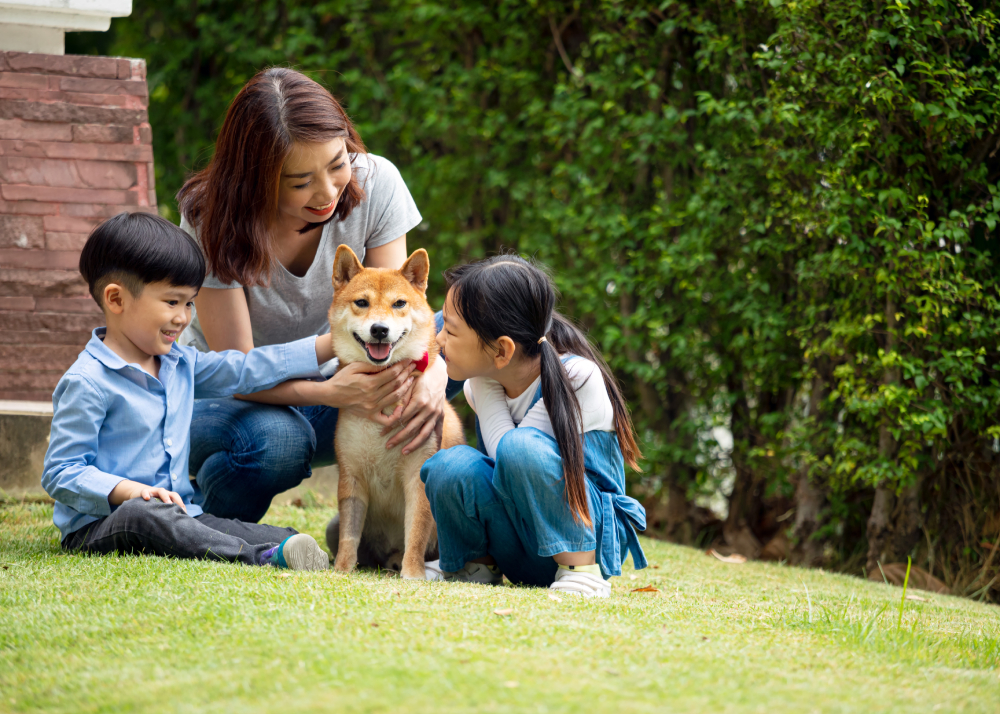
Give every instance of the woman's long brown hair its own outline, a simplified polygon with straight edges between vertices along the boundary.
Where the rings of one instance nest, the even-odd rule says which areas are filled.
[[[294,143],[324,143],[343,137],[350,160],[366,150],[361,138],[339,103],[325,88],[301,73],[287,68],[274,67],[259,72],[239,92],[230,106],[216,142],[215,152],[208,166],[188,179],[177,195],[181,212],[197,230],[206,255],[209,269],[219,280],[250,286],[268,283],[273,263],[270,232],[277,215],[279,184],[282,167]],[[353,174],[330,220],[343,220],[366,195]],[[305,227],[311,230],[322,224]]]

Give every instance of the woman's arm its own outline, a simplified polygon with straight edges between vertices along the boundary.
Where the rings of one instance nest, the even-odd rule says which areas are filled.
[[[386,244],[366,250],[365,255],[364,266],[372,268],[378,268],[399,269],[407,259],[406,233],[398,238]]]

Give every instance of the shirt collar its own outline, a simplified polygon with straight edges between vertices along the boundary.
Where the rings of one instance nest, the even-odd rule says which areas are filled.
[[[116,371],[121,370],[130,365],[126,361],[105,345],[103,339],[106,335],[107,327],[98,327],[93,330],[92,336],[85,348],[88,353],[107,368]],[[175,362],[179,359],[180,351],[176,349],[175,343],[168,354],[160,356],[162,369],[164,362]]]

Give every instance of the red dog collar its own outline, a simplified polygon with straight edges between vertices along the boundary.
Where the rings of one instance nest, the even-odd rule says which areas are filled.
[[[425,371],[428,366],[429,362],[429,353],[425,352],[420,360],[414,360],[415,370],[422,373]]]

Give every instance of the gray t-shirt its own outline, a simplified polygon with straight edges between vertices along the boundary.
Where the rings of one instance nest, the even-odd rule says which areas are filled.
[[[328,313],[333,298],[332,271],[337,246],[347,244],[363,262],[367,248],[374,248],[391,242],[420,224],[421,216],[397,168],[387,159],[371,154],[358,154],[352,164],[359,182],[364,188],[367,197],[356,206],[346,220],[335,219],[324,226],[314,261],[303,277],[296,277],[276,261],[269,286],[246,287],[236,283],[222,283],[211,273],[206,277],[204,288],[243,289],[248,303],[254,346],[260,346],[290,342],[311,335],[321,335],[329,332]],[[180,344],[190,344],[202,351],[209,350],[195,313],[192,322],[179,339]],[[197,239],[196,231],[186,219],[182,219],[181,228]]]

